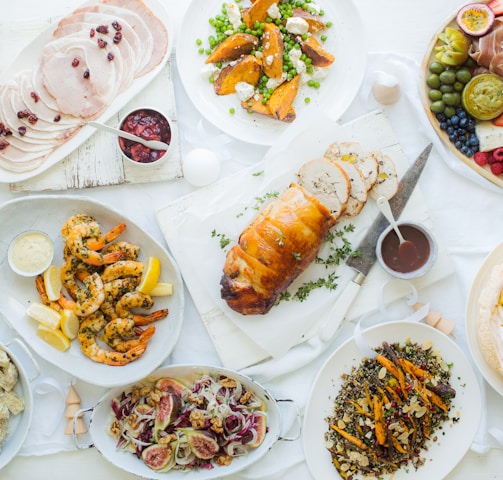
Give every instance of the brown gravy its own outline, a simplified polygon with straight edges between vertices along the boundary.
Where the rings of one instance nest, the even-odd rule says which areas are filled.
[[[408,273],[419,269],[426,263],[430,255],[430,244],[428,239],[424,233],[413,226],[407,225],[401,225],[400,230],[405,240],[412,242],[416,248],[414,249],[406,249],[404,255],[403,250],[399,256],[399,240],[394,230],[391,230],[382,241],[381,250],[383,260],[386,265],[393,270],[402,273]]]

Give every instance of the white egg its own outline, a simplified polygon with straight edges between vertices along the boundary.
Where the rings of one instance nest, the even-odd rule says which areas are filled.
[[[390,105],[396,103],[400,97],[401,93],[401,89],[399,81],[394,75],[379,71],[376,76],[375,80],[372,86],[372,93],[376,101],[384,105]]]
[[[203,148],[196,148],[188,153],[183,160],[183,166],[184,176],[187,181],[194,186],[201,187],[209,184],[217,180],[220,174],[220,160],[213,151]]]

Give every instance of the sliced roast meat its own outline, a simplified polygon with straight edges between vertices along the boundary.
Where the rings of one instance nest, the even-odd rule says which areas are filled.
[[[116,62],[108,60],[105,52],[97,46],[95,42],[88,38],[83,38],[79,33],[52,40],[42,50],[40,64],[44,85],[49,93],[54,97],[59,109],[64,113],[84,118],[95,118],[109,105],[116,95],[122,79],[117,77]]]
[[[147,73],[152,70],[161,63],[166,53],[168,44],[168,32],[163,22],[140,0],[102,0],[103,4],[127,9],[132,11],[140,16],[146,24],[148,30],[153,38],[153,50],[151,55],[147,64],[140,73],[142,75]]]
[[[386,197],[388,200],[394,196],[398,188],[398,177],[395,165],[391,157],[379,151],[372,152],[378,163],[379,169],[378,178],[376,183],[369,193],[374,200],[382,196]]]
[[[343,168],[335,163],[323,157],[308,161],[301,166],[297,173],[298,183],[312,195],[314,195],[325,207],[329,209],[333,217],[337,219],[343,214],[346,209],[350,191],[350,180]]]

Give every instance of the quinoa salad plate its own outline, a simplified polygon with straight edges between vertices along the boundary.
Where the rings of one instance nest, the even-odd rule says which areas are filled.
[[[480,389],[472,368],[464,353],[451,338],[424,324],[401,321],[386,323],[369,328],[362,333],[363,342],[370,348],[366,353],[360,350],[362,344],[351,337],[330,356],[320,370],[312,386],[304,418],[303,434],[306,459],[312,475],[318,480],[360,480],[373,478],[398,480],[412,478],[416,479],[443,478],[455,467],[469,448],[478,428],[482,406]]]

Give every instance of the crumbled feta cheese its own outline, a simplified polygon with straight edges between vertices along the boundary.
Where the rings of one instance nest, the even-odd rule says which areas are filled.
[[[282,83],[286,80],[286,76],[287,76],[286,72],[283,72],[281,77],[279,78],[269,78],[266,83],[266,88],[274,90],[275,89]]]
[[[241,101],[245,101],[252,97],[254,95],[255,91],[253,85],[250,84],[246,82],[238,82],[235,87],[236,91],[237,94],[240,100]]]
[[[310,2],[309,5],[309,10],[315,13],[319,14],[320,10],[321,12],[321,7],[317,4],[313,2]]]
[[[229,3],[226,5],[226,9],[228,18],[234,29],[238,29],[242,22],[241,13],[238,6],[233,3]]]
[[[204,79],[207,79],[216,78],[220,72],[220,68],[217,67],[216,64],[205,64],[201,69],[201,73]]]
[[[327,76],[329,72],[327,68],[319,67],[313,67],[312,79],[317,81],[321,81],[325,79]]]
[[[288,17],[286,24],[286,29],[289,33],[301,35],[307,33],[309,29],[309,25],[305,19],[298,17]]]
[[[279,8],[277,3],[273,3],[269,8],[267,11],[267,15],[272,19],[277,19],[281,17],[281,12],[280,14]]]
[[[272,65],[274,59],[274,55],[268,55],[265,60],[265,65],[269,66]]]
[[[258,49],[255,53],[255,57],[259,60],[262,60],[263,56],[263,52],[259,50]]]

